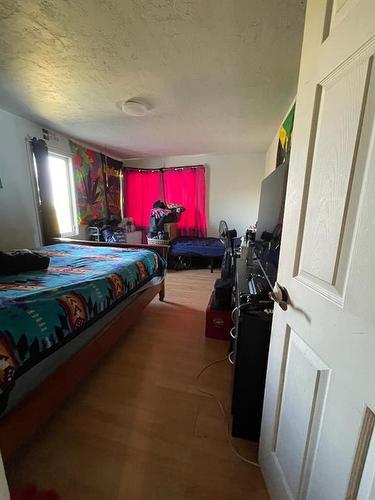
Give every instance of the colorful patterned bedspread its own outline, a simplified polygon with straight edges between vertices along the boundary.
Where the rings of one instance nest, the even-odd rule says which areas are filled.
[[[0,395],[10,390],[16,378],[83,330],[154,276],[164,272],[165,263],[157,254],[149,250],[137,250],[108,247],[94,247],[79,245],[59,244],[41,248],[40,252],[50,257],[49,269],[8,276],[0,275]]]

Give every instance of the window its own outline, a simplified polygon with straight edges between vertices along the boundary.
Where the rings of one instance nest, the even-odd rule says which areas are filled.
[[[73,236],[78,234],[78,230],[76,206],[75,195],[73,184],[73,175],[70,157],[58,155],[59,154],[49,153],[49,171],[52,184],[52,194],[61,236]]]

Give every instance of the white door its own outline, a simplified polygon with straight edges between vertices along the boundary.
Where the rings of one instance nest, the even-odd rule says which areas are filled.
[[[278,281],[288,289],[291,304],[285,312],[275,305],[263,415],[260,449],[260,462],[272,499],[310,499],[314,500],[375,499],[375,215],[375,64],[375,0],[309,0],[307,7],[305,31],[302,53],[281,255]]]
[[[8,500],[10,499],[10,495],[4,469],[1,454],[0,455],[0,500]]]

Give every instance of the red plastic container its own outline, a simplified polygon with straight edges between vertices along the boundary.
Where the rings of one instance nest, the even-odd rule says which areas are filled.
[[[223,310],[217,310],[213,308],[214,292],[212,292],[209,303],[206,310],[206,321],[205,336],[222,340],[229,340],[230,336],[229,332],[233,324],[231,317],[231,311]]]

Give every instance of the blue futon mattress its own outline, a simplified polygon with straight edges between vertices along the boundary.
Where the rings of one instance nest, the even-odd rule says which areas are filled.
[[[171,247],[170,254],[176,256],[189,256],[212,257],[223,257],[225,249],[223,242],[218,238],[211,237],[205,238],[195,237],[197,238],[189,237],[180,237],[175,239],[171,243]]]

